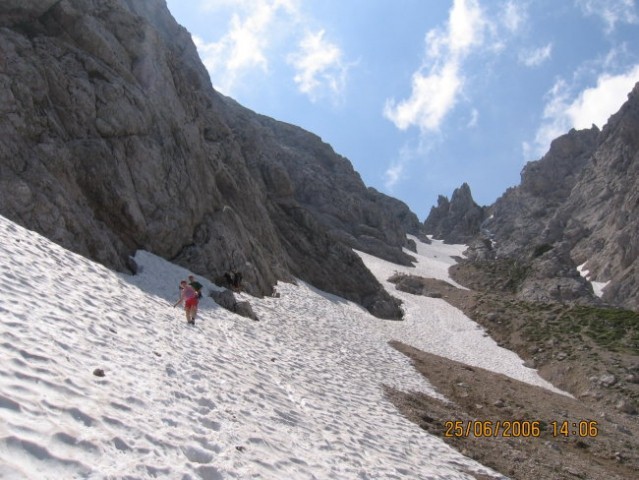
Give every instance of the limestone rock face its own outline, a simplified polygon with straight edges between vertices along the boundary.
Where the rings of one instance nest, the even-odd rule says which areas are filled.
[[[574,130],[554,140],[548,152],[541,160],[528,163],[521,172],[521,185],[508,189],[490,208],[490,216],[482,226],[483,230],[494,237],[497,242],[497,247],[499,255],[526,255],[537,246],[546,228],[555,228],[551,221],[558,209],[568,198],[580,175],[590,159],[597,145],[599,129],[594,127],[590,129],[578,131]]]
[[[430,214],[424,223],[424,229],[427,234],[431,234],[437,239],[443,239],[447,243],[466,244],[480,232],[480,227],[486,216],[486,209],[477,205],[473,199],[470,188],[466,182],[454,191],[450,201],[444,196],[439,196],[437,206],[431,208]]]
[[[415,214],[403,203],[365,186],[360,177],[347,159],[335,153],[332,148],[318,137],[297,127],[249,111],[228,98],[227,105],[231,113],[227,117],[231,128],[236,131],[245,130],[243,148],[248,152],[256,152],[249,164],[253,176],[261,183],[275,203],[284,205],[292,201],[306,210],[328,233],[330,237],[354,248],[400,264],[410,265],[411,257],[402,252],[402,247],[407,246],[406,233],[418,234],[421,225]]]
[[[3,0],[2,11],[2,15],[0,15],[0,26],[6,26],[33,21],[45,13],[60,0]]]
[[[530,163],[523,169],[521,185],[508,190],[491,208],[491,216],[482,224],[482,232],[489,237],[494,248],[493,257],[509,257],[530,265],[531,273],[522,284],[520,295],[527,299],[571,301],[595,301],[591,286],[576,274],[576,266],[585,264],[590,279],[608,283],[603,296],[605,302],[635,310],[639,308],[639,85],[635,87],[619,112],[612,116],[601,132],[595,125],[590,129],[570,132],[552,142],[549,152],[539,161]]]
[[[568,199],[559,209],[554,220],[555,224],[564,225],[562,239],[571,245],[571,256],[577,265],[585,264],[592,280],[611,283],[605,288],[603,300],[639,311],[639,82],[629,95],[628,100],[616,114],[611,117],[599,136],[597,148],[581,174]],[[549,232],[549,240],[555,240],[558,236],[553,232]]]
[[[569,244],[560,243],[544,254],[530,260],[530,269],[520,285],[518,295],[522,299],[544,303],[553,302],[585,304],[592,304],[597,302],[590,284],[579,274],[570,256]]]
[[[11,0],[0,2],[0,213],[70,249],[118,270],[126,270],[128,257],[135,249],[146,249],[213,280],[233,266],[243,271],[245,289],[254,294],[269,294],[275,282],[296,277],[361,304],[380,317],[398,318],[401,314],[397,301],[390,297],[349,247],[368,249],[407,264],[411,259],[400,250],[406,245],[405,233],[419,222],[404,204],[367,189],[348,161],[315,136],[296,127],[258,115],[214,91],[188,32],[174,21],[163,0],[92,0],[22,1]]]
[[[552,301],[579,303],[597,303],[593,291],[588,282],[580,276],[570,253],[571,245],[565,241],[563,225],[556,220],[557,211],[567,201],[598,144],[599,131],[594,125],[591,129],[579,131],[573,130],[553,141],[549,151],[541,160],[528,163],[521,172],[521,185],[508,189],[489,209],[489,216],[481,225],[481,231],[466,253],[471,260],[481,261],[508,258],[521,268],[518,278],[518,296],[525,300],[545,302]]]

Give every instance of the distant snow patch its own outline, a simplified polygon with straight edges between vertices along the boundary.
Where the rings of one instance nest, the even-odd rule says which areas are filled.
[[[592,281],[589,270],[585,269],[587,262],[585,262],[578,266],[577,269],[581,276],[591,283],[594,293],[597,297],[601,298],[603,295],[603,290],[607,287],[610,282],[602,282]]]

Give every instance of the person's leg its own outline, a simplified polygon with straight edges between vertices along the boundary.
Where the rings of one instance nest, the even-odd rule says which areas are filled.
[[[188,299],[185,303],[185,308],[187,320],[188,323],[194,323],[195,315],[194,317],[195,310],[196,312],[197,303],[196,299]]]

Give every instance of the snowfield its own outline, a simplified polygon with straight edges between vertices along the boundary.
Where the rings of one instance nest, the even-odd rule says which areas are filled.
[[[602,298],[604,293],[604,290],[610,282],[603,282],[591,281],[590,276],[590,272],[586,268],[587,262],[586,262],[576,268],[581,276],[591,283],[592,288],[594,293],[597,297]]]
[[[247,298],[260,318],[258,323],[225,311],[208,298],[202,300],[196,326],[186,325],[183,309],[171,307],[177,299],[177,283],[190,273],[146,252],[138,252],[139,275],[131,276],[112,272],[0,217],[0,479],[280,479],[472,479],[472,472],[502,477],[459,453],[402,417],[383,395],[382,385],[439,395],[411,366],[408,359],[387,345],[390,339],[552,389],[514,354],[499,347],[478,326],[443,301],[391,291],[405,302],[406,322],[379,321],[356,305],[303,284],[278,284],[279,298]],[[387,279],[395,270],[448,279],[447,269],[461,249],[437,243],[419,246],[419,265],[411,270],[359,253],[388,289]],[[201,279],[206,291],[217,288]],[[96,368],[104,370],[104,377],[93,375]]]

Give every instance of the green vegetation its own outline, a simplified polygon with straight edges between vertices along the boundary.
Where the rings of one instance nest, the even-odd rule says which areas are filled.
[[[639,313],[618,308],[561,304],[555,303],[539,303],[516,300],[512,297],[483,293],[478,296],[478,306],[485,315],[490,314],[491,318],[488,324],[497,321],[501,328],[510,331],[514,328],[519,328],[521,336],[528,342],[539,343],[554,341],[558,343],[575,342],[582,345],[582,349],[590,350],[588,344],[592,342],[609,351],[622,351],[639,355]]]
[[[554,306],[539,304],[535,304],[539,315],[530,317],[530,307],[521,305],[519,311],[525,319],[525,325],[523,333],[529,340],[542,342],[552,339],[560,340],[573,339],[584,340],[589,337],[600,346],[612,351],[625,351],[639,355],[639,313],[616,308],[607,308],[588,306]]]
[[[529,274],[531,270],[531,265],[512,259],[504,258],[495,260],[475,262],[473,265],[468,264],[465,267],[475,271],[480,276],[490,279],[491,290],[499,290],[511,293],[517,292],[522,284]],[[473,285],[472,282],[468,286],[479,291],[487,290],[478,285]]]
[[[552,245],[548,244],[541,244],[534,249],[533,254],[532,253],[533,258],[537,258],[541,256],[545,253],[553,249],[554,248]]]
[[[530,265],[522,264],[517,261],[513,262],[508,271],[508,280],[506,284],[507,288],[514,292],[518,291],[520,287],[529,274],[531,269]]]

